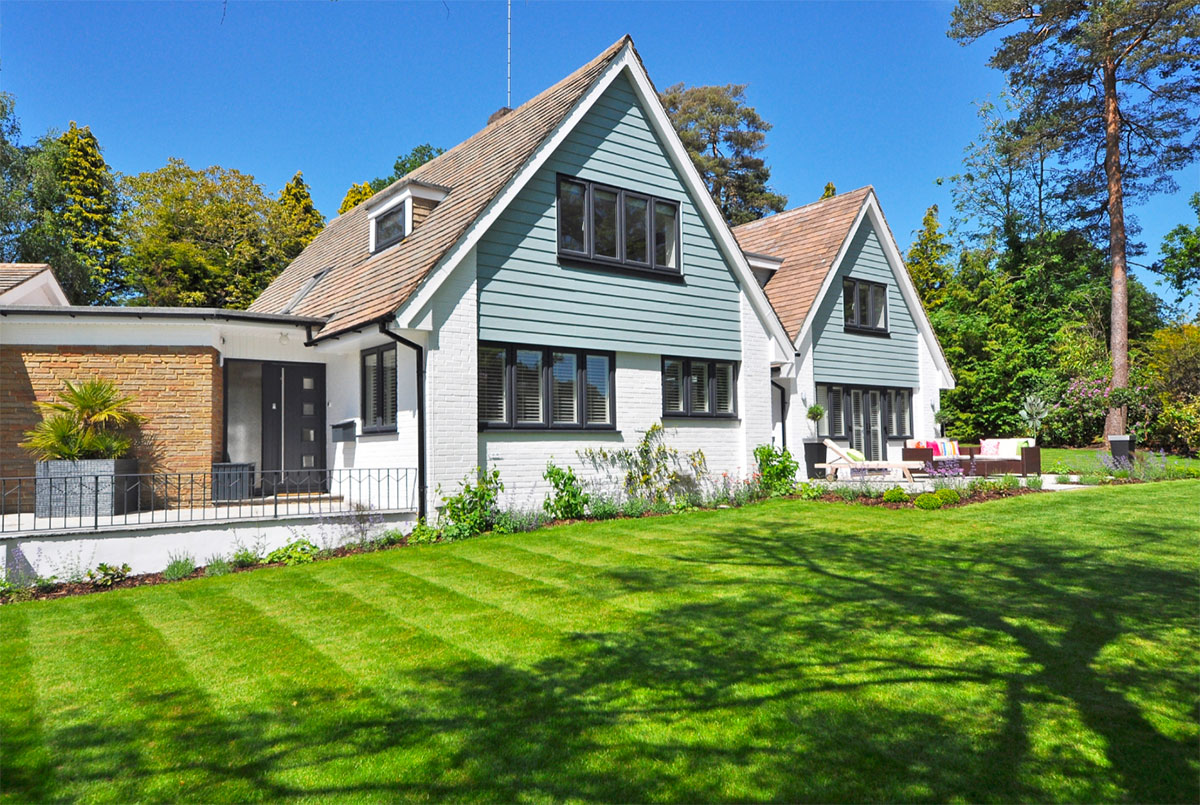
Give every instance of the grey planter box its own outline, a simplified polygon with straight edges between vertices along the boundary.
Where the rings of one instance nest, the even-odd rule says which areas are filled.
[[[37,517],[79,517],[83,518],[118,515],[138,509],[139,478],[133,477],[137,472],[137,459],[94,459],[77,461],[55,460],[36,463],[35,498],[35,513]]]
[[[212,494],[214,501],[230,501],[246,499],[252,497],[255,463],[246,463],[223,462],[212,464]]]

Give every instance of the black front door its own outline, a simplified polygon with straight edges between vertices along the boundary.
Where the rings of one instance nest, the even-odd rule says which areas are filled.
[[[326,487],[324,431],[325,423],[325,368],[323,364],[269,363],[262,364],[262,458],[263,486],[271,492],[303,492],[324,491]]]

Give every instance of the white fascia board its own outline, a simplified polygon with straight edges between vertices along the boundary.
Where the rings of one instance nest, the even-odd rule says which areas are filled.
[[[942,388],[952,389],[955,385],[952,373],[891,233],[884,220],[875,194],[871,191],[865,200],[837,253],[810,308],[800,332],[794,342],[797,351],[804,340],[812,336],[811,330],[816,318],[816,313],[833,284],[839,268],[864,219],[869,219],[883,247],[885,255],[902,295],[915,322],[932,355],[945,384]]]
[[[752,254],[746,254],[747,261],[750,267],[754,269],[774,272],[778,270],[783,263],[782,259]]]
[[[41,305],[44,301],[44,305],[57,306],[69,306],[69,301],[51,270],[47,268],[27,278],[0,294],[0,304],[9,305]],[[44,296],[43,300],[27,301],[33,296],[40,293]]]

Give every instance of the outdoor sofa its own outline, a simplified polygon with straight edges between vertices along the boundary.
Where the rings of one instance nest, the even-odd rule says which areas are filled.
[[[908,440],[902,452],[902,459],[906,461],[920,461],[924,467],[932,467],[935,471],[948,468],[956,462],[966,476],[982,476],[1008,474],[1025,476],[1041,474],[1040,449],[1031,438],[1009,438],[1005,439],[983,439],[979,446],[960,446],[956,440]]]

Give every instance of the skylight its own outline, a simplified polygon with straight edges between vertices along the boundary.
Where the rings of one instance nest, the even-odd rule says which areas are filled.
[[[324,268],[315,274],[301,286],[301,288],[296,292],[287,305],[281,312],[287,314],[291,313],[307,295],[324,277],[330,270],[330,268]]]

